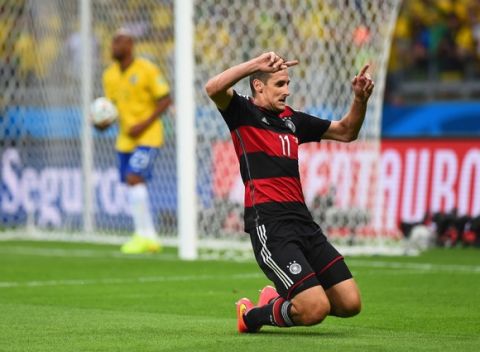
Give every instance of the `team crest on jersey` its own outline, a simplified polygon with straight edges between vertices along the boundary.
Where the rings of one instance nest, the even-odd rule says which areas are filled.
[[[296,261],[293,261],[292,263],[291,261],[287,267],[292,274],[295,275],[299,274],[302,270],[302,268],[300,264],[296,263]]]
[[[135,85],[138,81],[138,76],[135,74],[129,77],[129,82],[133,85]]]
[[[295,124],[290,120],[292,119],[286,118],[284,121],[285,124],[294,134],[296,130],[296,128]]]

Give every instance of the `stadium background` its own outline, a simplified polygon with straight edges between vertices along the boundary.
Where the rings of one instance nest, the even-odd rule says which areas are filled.
[[[382,118],[382,149],[381,178],[387,180],[385,188],[387,213],[379,221],[383,231],[394,237],[400,237],[400,222],[414,223],[423,221],[427,213],[452,213],[474,217],[480,215],[480,125],[477,120],[480,112],[480,4],[476,1],[425,0],[421,1],[404,1],[396,24],[390,58]],[[78,165],[80,158],[80,112],[75,100],[75,92],[54,88],[62,82],[78,83],[80,66],[78,21],[62,22],[58,16],[48,16],[49,9],[37,4],[33,8],[33,17],[24,13],[26,1],[4,1],[0,8],[0,84],[4,86],[0,104],[1,173],[0,192],[1,226],[5,229],[31,224],[46,229],[59,227],[73,229],[81,227],[82,202],[81,175]],[[101,95],[100,72],[110,61],[109,43],[112,31],[121,20],[137,32],[136,52],[158,63],[171,81],[173,56],[172,3],[168,1],[151,2],[131,1],[121,8],[108,1],[92,2],[95,21],[92,46],[96,96]],[[235,168],[217,170],[199,168],[198,178],[200,202],[208,211],[202,212],[200,223],[215,221],[221,209],[224,220],[215,230],[236,236],[241,230],[240,195]],[[96,225],[112,232],[128,231],[131,225],[125,205],[125,192],[116,175],[114,151],[97,156],[94,183],[97,196]],[[157,176],[152,184],[153,204],[158,224],[164,231],[176,232],[176,172],[174,167],[157,166]],[[195,31],[196,40],[206,44],[196,48],[196,61],[198,66],[215,66],[224,58],[215,45],[230,45],[229,30],[219,20],[198,22]],[[202,164],[217,163],[215,150],[227,148],[228,131],[208,128],[212,106],[200,102],[196,108],[197,125],[203,126],[206,134],[213,133],[219,142],[213,146],[214,153],[203,151]],[[318,196],[329,192],[307,179],[311,169],[316,167],[312,161],[315,151],[305,152],[305,192],[311,207]],[[288,45],[281,32],[272,32],[272,18],[264,17],[262,24],[266,36],[260,39],[272,45],[279,52],[288,50]],[[174,132],[172,114],[165,116],[167,145],[162,149],[162,159],[175,160]],[[297,23],[296,33],[305,40],[325,35],[306,21]],[[106,139],[113,139],[115,130],[101,136],[95,135],[95,148],[112,150]],[[360,45],[369,39],[369,32],[359,27],[353,40]],[[308,97],[291,102],[315,112],[315,106],[309,105]],[[335,202],[348,207],[350,195],[346,192]],[[60,10],[77,11],[73,2],[67,2]],[[128,20],[131,13],[141,13],[141,21],[135,18]],[[31,53],[34,48],[42,60],[34,60]],[[313,212],[321,213],[326,208],[313,206]],[[249,56],[245,49],[241,58],[231,58],[237,61]],[[204,7],[214,16],[222,16],[210,8]],[[215,44],[208,45],[210,36],[215,36]],[[39,17],[41,25],[28,23]],[[300,72],[299,77],[310,73]],[[45,87],[49,93],[45,99]]]

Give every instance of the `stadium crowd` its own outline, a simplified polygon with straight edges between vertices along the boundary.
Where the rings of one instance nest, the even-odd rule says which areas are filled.
[[[480,2],[476,0],[405,0],[402,5],[396,26],[390,57],[388,88],[393,92],[404,80],[458,81],[479,79],[480,75]],[[62,68],[70,79],[78,75],[79,25],[76,21],[62,22],[58,16],[49,16],[49,9],[38,6],[36,10],[44,21],[40,24],[29,23],[32,17],[23,13],[25,1],[9,1],[0,4],[0,75],[4,79],[10,76],[15,76],[24,81],[29,82],[41,80],[48,76],[50,71]],[[94,52],[99,59],[97,63],[100,70],[110,61],[107,43],[113,30],[122,22],[135,30],[138,36],[137,50],[167,68],[173,54],[173,10],[171,1],[128,1],[128,12],[116,11],[114,2],[105,0],[91,3],[94,7]],[[235,31],[249,31],[248,25],[241,28],[228,28],[220,21],[209,20],[213,17],[202,16],[203,20],[196,23],[196,39],[204,45],[196,50],[198,64],[216,62],[223,53],[215,48],[231,45],[230,32]],[[322,20],[311,10],[311,17],[296,26],[299,39],[322,36],[322,28],[313,24]],[[280,31],[274,29],[275,18],[265,17],[263,22],[265,40],[274,44],[276,48],[288,47]],[[140,14],[143,21],[136,19],[129,23],[128,13]],[[31,51],[36,50],[42,58],[41,62],[34,61]],[[214,42],[202,39],[212,36],[216,38]],[[207,6],[198,10],[207,12],[211,9]],[[68,8],[55,10],[77,12]],[[325,11],[334,11],[324,6]],[[357,36],[363,33],[360,29]],[[59,35],[67,36],[59,39]]]
[[[7,0],[0,4],[0,81],[16,81],[17,85],[33,86],[39,82],[49,82],[53,79],[64,81],[70,79],[77,80],[80,76],[80,26],[77,15],[79,11],[77,2],[50,2],[44,5],[37,2],[29,3],[25,0]],[[114,1],[106,0],[104,1],[92,1],[92,57],[95,72],[94,76],[110,63],[110,41],[113,33],[121,24],[127,26],[138,37],[137,50],[144,56],[166,67],[166,62],[173,54],[173,25],[171,1],[128,1],[120,12]],[[65,21],[70,16],[72,21]]]
[[[395,92],[404,81],[422,81],[445,82],[474,81],[480,79],[480,2],[476,0],[419,0],[417,1],[404,1],[396,25],[391,50],[388,74],[388,92],[387,97],[395,100],[400,97]]]

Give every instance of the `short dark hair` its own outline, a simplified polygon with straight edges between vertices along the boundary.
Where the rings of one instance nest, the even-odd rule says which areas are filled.
[[[256,94],[253,83],[254,80],[257,79],[264,83],[265,84],[268,80],[270,78],[271,74],[267,72],[257,71],[255,72],[249,76],[249,81],[250,87],[252,94],[252,96],[255,96]]]

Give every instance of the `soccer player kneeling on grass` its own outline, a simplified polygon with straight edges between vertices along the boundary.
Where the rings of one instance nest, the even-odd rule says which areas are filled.
[[[355,140],[364,121],[368,100],[375,85],[367,74],[367,64],[351,82],[354,96],[349,112],[340,121],[328,121],[294,110],[285,103],[290,93],[288,68],[297,64],[296,60],[288,61],[273,52],[268,52],[248,61],[232,67],[212,78],[206,83],[205,89],[218,108],[228,126],[240,165],[240,171],[245,187],[245,231],[249,233],[257,262],[268,278],[274,283],[276,288],[268,286],[262,290],[256,307],[248,298],[241,298],[237,303],[238,332],[256,332],[264,325],[283,327],[319,324],[329,315],[340,317],[349,317],[359,314],[361,307],[360,292],[343,258],[327,240],[321,229],[314,221],[305,203],[300,182],[298,164],[298,146],[303,143],[316,142],[325,139],[347,142]],[[252,98],[239,95],[232,88],[237,81],[249,76]]]

